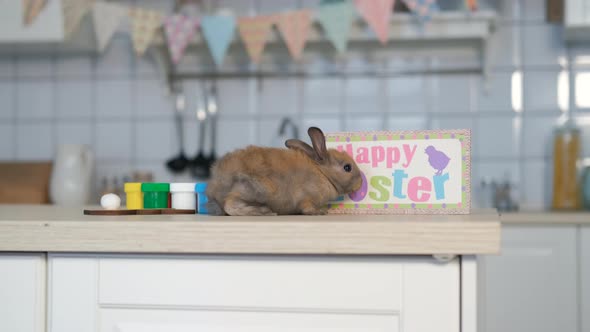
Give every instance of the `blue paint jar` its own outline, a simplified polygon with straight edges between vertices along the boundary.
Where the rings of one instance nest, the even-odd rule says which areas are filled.
[[[199,214],[208,214],[207,206],[208,199],[205,193],[207,187],[207,183],[203,182],[199,183],[196,183],[195,188],[195,192],[197,196],[197,202],[196,213]]]

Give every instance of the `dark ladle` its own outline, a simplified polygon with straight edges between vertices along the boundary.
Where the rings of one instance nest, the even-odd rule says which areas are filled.
[[[198,108],[196,112],[199,123],[199,148],[197,156],[191,162],[190,169],[193,176],[197,178],[205,179],[209,177],[209,164],[207,159],[204,154],[205,132],[205,124],[207,113],[203,104],[203,102]]]
[[[174,173],[180,173],[188,166],[189,162],[184,150],[184,140],[182,118],[182,114],[185,108],[185,100],[183,94],[176,95],[175,108],[175,117],[176,131],[178,135],[178,140],[180,148],[179,154],[175,157],[167,161],[166,165],[169,170]]]
[[[209,156],[207,158],[208,166],[209,170],[216,161],[216,135],[217,123],[218,105],[217,90],[214,84],[211,89],[211,93],[207,97],[207,110],[210,117],[211,129],[210,135],[211,140],[210,141],[211,147]]]

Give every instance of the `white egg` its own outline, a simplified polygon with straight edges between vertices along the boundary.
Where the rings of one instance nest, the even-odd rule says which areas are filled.
[[[119,196],[115,194],[111,193],[102,196],[100,201],[101,207],[108,210],[112,210],[119,209],[121,205],[121,200]]]

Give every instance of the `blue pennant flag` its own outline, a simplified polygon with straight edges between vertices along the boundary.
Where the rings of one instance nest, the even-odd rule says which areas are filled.
[[[233,39],[236,23],[234,16],[222,15],[216,15],[214,16],[204,16],[201,21],[201,27],[205,39],[207,43],[213,58],[217,66],[221,66],[226,53]]]
[[[346,51],[351,25],[354,14],[354,8],[350,1],[346,0],[325,0],[320,3],[318,14],[318,19],[322,26],[326,36],[333,44],[339,53],[343,53]]]

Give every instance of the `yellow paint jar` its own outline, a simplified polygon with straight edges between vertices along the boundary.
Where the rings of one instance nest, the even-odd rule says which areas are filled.
[[[126,195],[126,206],[128,210],[143,209],[143,193],[141,189],[142,183],[125,183],[124,188]]]

